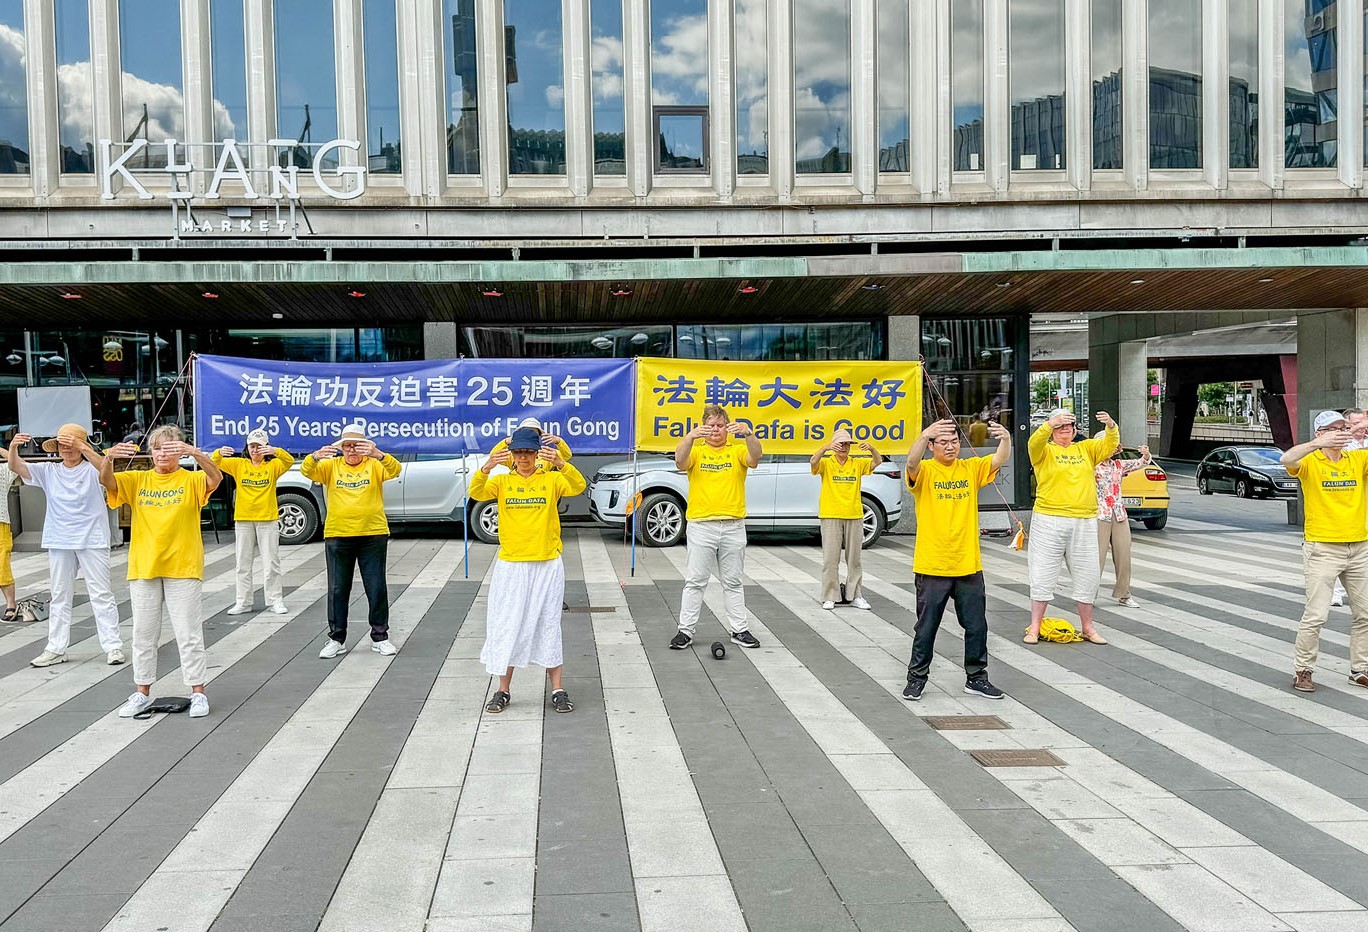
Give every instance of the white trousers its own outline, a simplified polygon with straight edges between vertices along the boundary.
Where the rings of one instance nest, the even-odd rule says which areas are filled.
[[[129,581],[133,620],[132,653],[134,684],[148,687],[157,681],[157,653],[164,614],[169,616],[179,652],[182,677],[187,686],[200,686],[205,683],[207,666],[202,619],[202,580],[159,577],[154,579]]]
[[[75,582],[78,569],[83,573],[96,624],[99,642],[104,653],[122,648],[117,602],[110,584],[110,553],[108,548],[89,548],[77,550],[54,549],[49,551],[51,601],[49,612],[49,636],[46,650],[63,655],[69,647]]]
[[[1033,514],[1028,539],[1028,577],[1031,600],[1045,602],[1052,601],[1061,570],[1067,565],[1073,581],[1073,599],[1078,603],[1093,604],[1098,590],[1101,574],[1096,518],[1069,518],[1037,513]]]
[[[254,588],[254,569],[255,553],[260,550],[263,567],[265,600],[268,607],[283,600],[283,586],[280,569],[278,521],[238,521],[235,525],[236,555],[236,600],[239,605],[251,605]]]
[[[700,617],[706,587],[711,576],[716,575],[722,585],[728,625],[734,633],[748,630],[743,583],[745,550],[747,538],[744,519],[690,522],[687,529],[687,564],[678,629],[692,637]]]

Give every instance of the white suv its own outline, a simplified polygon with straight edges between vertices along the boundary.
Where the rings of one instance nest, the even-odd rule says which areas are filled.
[[[807,456],[766,456],[758,467],[748,471],[746,482],[747,528],[753,530],[819,529],[818,502],[821,480],[812,474]],[[665,547],[680,543],[685,536],[688,477],[676,468],[672,455],[641,454],[637,464],[637,487],[643,495],[636,519],[639,539],[648,546]],[[871,546],[901,515],[902,501],[900,468],[889,459],[862,482],[864,545]],[[633,493],[633,464],[629,459],[603,465],[588,485],[591,515],[601,524],[621,529],[627,519],[625,509]]]

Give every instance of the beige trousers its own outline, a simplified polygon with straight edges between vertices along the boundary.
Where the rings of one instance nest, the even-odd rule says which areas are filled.
[[[1109,546],[1111,550],[1116,580],[1112,593],[1113,597],[1119,601],[1130,597],[1132,542],[1131,528],[1129,520],[1116,521],[1110,520],[1099,520],[1097,524],[1100,562],[1100,569],[1105,569]]]
[[[847,568],[846,591],[847,598],[852,600],[861,595],[862,575],[861,561],[863,530],[862,518],[842,519],[821,518],[820,522],[823,559],[821,601],[840,602],[839,571],[842,548],[845,552]]]
[[[1303,545],[1306,599],[1306,606],[1296,635],[1294,660],[1296,671],[1313,670],[1318,656],[1320,632],[1326,620],[1332,596],[1334,581],[1338,578],[1347,590],[1352,618],[1349,649],[1350,669],[1355,672],[1368,671],[1368,542],[1334,543],[1306,541]]]
[[[182,677],[187,686],[202,686],[207,678],[207,663],[202,620],[202,579],[160,577],[148,580],[136,579],[129,581],[132,616],[133,679],[136,685],[149,686],[157,681],[158,646],[164,616],[169,617],[179,652]]]
[[[235,527],[236,557],[236,604],[249,606],[253,603],[254,583],[254,565],[256,552],[260,550],[263,567],[265,601],[268,608],[283,600],[283,587],[280,566],[278,521],[237,521]]]

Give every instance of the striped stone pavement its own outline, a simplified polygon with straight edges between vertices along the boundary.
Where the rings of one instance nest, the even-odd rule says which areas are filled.
[[[288,615],[225,616],[232,599],[232,545],[209,545],[205,605],[213,713],[206,719],[119,720],[114,712],[131,689],[130,669],[103,664],[87,604],[79,602],[70,663],[40,671],[26,666],[44,639],[32,626],[0,629],[0,930],[142,932],[564,930],[958,930],[1020,932],[1147,930],[1358,932],[1368,929],[1368,692],[1347,683],[1347,610],[1332,614],[1314,696],[1291,692],[1289,655],[1301,591],[1296,533],[1173,517],[1166,532],[1136,535],[1137,610],[1102,601],[1098,616],[1111,645],[1021,645],[1027,610],[1024,555],[986,544],[992,678],[1010,697],[995,703],[962,693],[960,629],[949,617],[924,701],[900,700],[912,629],[911,538],[887,537],[864,555],[870,611],[823,611],[815,600],[821,552],[810,540],[753,541],[748,558],[748,610],[763,649],[709,656],[722,594],[711,588],[695,651],[667,651],[682,588],[683,549],[638,551],[636,576],[627,575],[621,539],[592,528],[567,530],[566,684],[578,704],[574,715],[550,715],[540,674],[519,674],[507,713],[482,712],[491,684],[479,665],[493,548],[473,544],[467,579],[460,541],[399,536],[389,548],[394,659],[355,649],[330,663],[315,656],[325,634],[323,557],[318,544],[285,551]],[[983,767],[968,751],[1049,749],[1063,766]],[[928,717],[998,715],[1003,730],[936,730]],[[168,628],[161,651],[159,692],[184,693]],[[43,554],[15,559],[21,593],[46,588]]]

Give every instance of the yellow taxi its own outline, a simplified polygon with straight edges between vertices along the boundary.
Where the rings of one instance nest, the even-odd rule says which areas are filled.
[[[1122,501],[1131,519],[1141,521],[1147,529],[1154,530],[1162,529],[1166,525],[1170,498],[1166,473],[1157,463],[1153,462],[1126,475],[1122,481],[1121,490]],[[1126,460],[1140,459],[1141,455],[1137,449],[1123,448],[1122,458]]]

